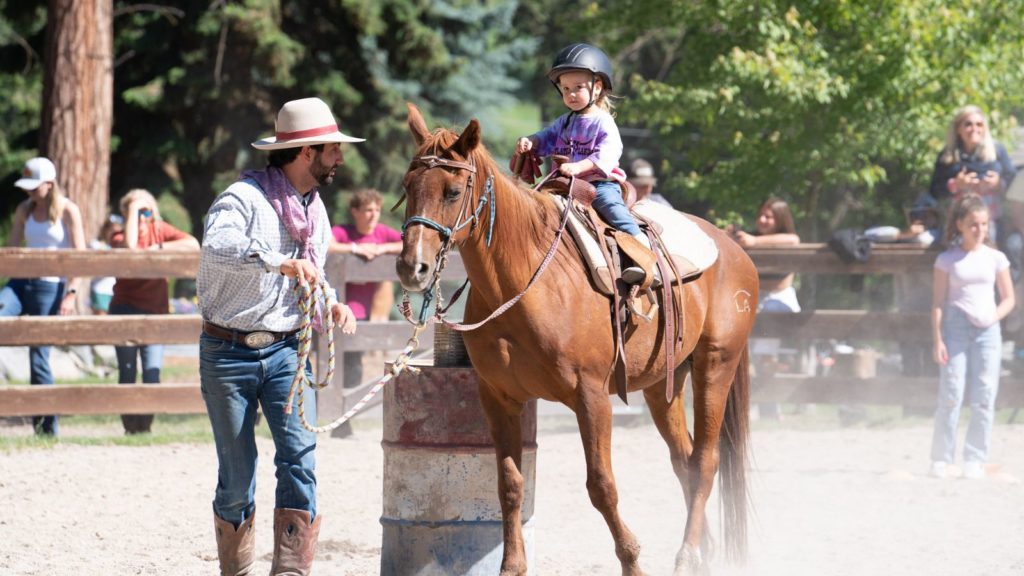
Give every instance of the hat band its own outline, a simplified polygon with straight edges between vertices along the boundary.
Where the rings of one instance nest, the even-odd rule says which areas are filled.
[[[324,135],[333,133],[338,131],[338,128],[336,124],[332,124],[326,126],[302,130],[286,132],[276,132],[276,139],[278,142]]]

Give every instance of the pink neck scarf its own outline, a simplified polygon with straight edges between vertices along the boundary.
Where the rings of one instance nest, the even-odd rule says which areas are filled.
[[[319,218],[326,210],[318,192],[318,188],[313,188],[309,193],[305,209],[299,194],[280,168],[269,166],[264,170],[251,170],[241,173],[241,179],[253,179],[263,191],[291,237],[301,246],[301,257],[310,261],[319,269],[321,267],[313,246]],[[313,318],[313,327],[319,332],[323,332],[321,299],[317,297]]]
[[[284,224],[289,234],[301,247],[301,257],[309,260],[319,267],[316,253],[313,249],[313,242],[320,214],[326,210],[319,196],[318,188],[313,188],[309,194],[307,203],[308,211],[304,208],[300,195],[279,167],[269,167],[265,170],[249,170],[241,174],[241,179],[253,179],[265,193],[269,201]]]

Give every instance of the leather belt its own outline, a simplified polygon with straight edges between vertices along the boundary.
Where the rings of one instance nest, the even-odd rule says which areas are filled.
[[[253,349],[261,349],[286,339],[296,334],[298,330],[287,332],[259,331],[245,332],[219,326],[204,320],[203,325],[203,332],[213,337],[228,341],[241,343],[246,346]]]

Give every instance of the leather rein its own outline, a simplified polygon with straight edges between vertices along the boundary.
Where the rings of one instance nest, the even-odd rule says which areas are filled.
[[[452,247],[454,234],[469,225],[471,234],[479,221],[479,216],[485,205],[490,204],[489,220],[485,246],[490,247],[496,211],[493,174],[488,174],[484,192],[478,201],[476,209],[469,217],[464,219],[472,193],[465,194],[459,214],[454,225],[449,227],[424,216],[411,216],[402,226],[403,234],[410,226],[421,225],[437,231],[442,238],[443,244],[436,258],[436,265],[430,286],[425,292],[418,322],[413,320],[408,293],[404,292],[403,302],[400,306],[403,315],[411,324],[424,325],[430,304],[436,289],[438,295],[438,303],[435,309],[434,319],[454,330],[462,332],[477,329],[502,314],[518,302],[535,283],[546,269],[556,252],[568,220],[570,202],[564,210],[554,240],[541,263],[524,289],[511,299],[500,306],[482,321],[472,324],[455,323],[447,320],[444,316],[453,303],[457,300],[469,282],[468,278],[454,293],[449,304],[442,309],[439,285],[443,269],[447,263],[447,255]],[[435,155],[413,157],[411,167],[421,164],[427,169],[442,168],[465,170],[469,172],[466,187],[471,193],[473,189],[473,178],[477,173],[475,164],[442,158]],[[553,170],[532,189],[536,191],[557,172]],[[392,210],[398,207],[405,198],[404,194]]]

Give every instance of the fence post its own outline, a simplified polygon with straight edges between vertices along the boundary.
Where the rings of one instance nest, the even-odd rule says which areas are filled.
[[[323,422],[332,421],[346,411],[344,392],[344,356],[347,338],[339,332],[335,332],[335,354],[336,366],[333,378],[327,387],[317,392],[317,405],[318,421]],[[325,265],[325,271],[329,285],[336,290],[339,302],[346,302],[346,291],[347,265],[350,257],[340,253],[329,253]],[[326,339],[315,335],[316,362],[315,367],[318,378],[327,373],[328,355]],[[351,432],[347,425],[336,430],[345,430],[337,434],[344,436]]]

